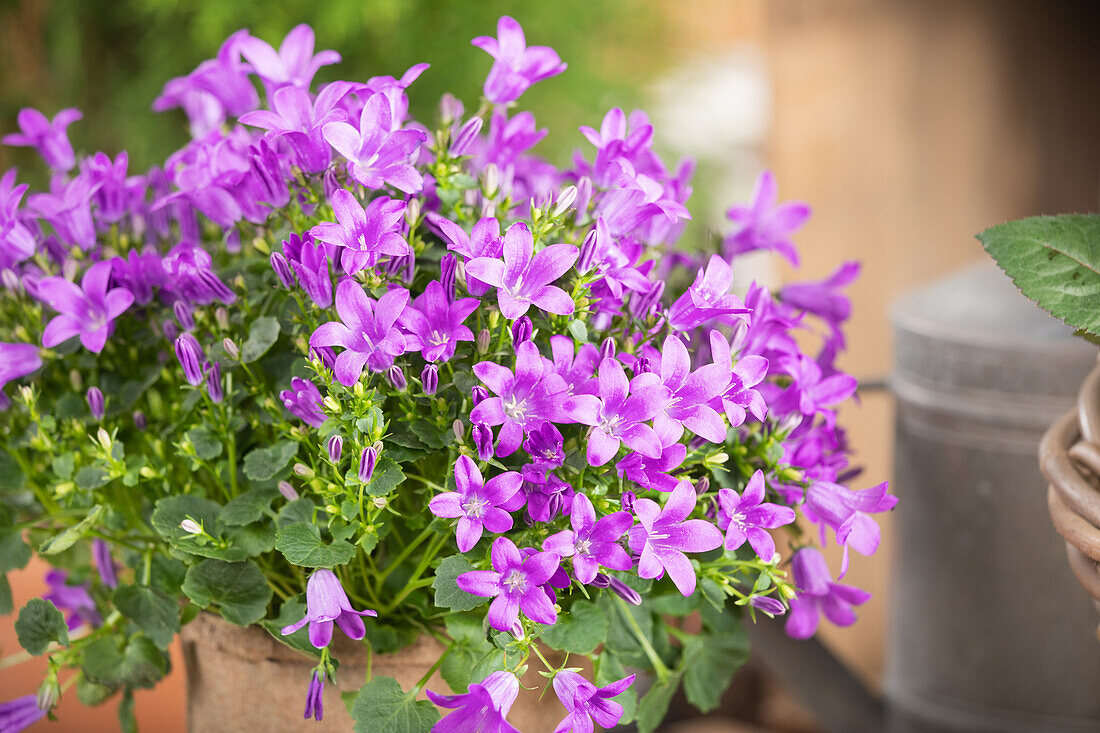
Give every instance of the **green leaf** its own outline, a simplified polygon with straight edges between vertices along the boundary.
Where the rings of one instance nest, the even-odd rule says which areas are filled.
[[[370,622],[366,624],[365,640],[371,647],[374,653],[383,654],[397,652],[415,642],[419,634],[415,628],[407,627],[396,627],[383,623]]]
[[[581,600],[574,603],[569,612],[560,615],[557,623],[543,628],[540,639],[553,648],[575,654],[587,655],[591,653],[606,639],[610,620],[601,608],[589,601]]]
[[[356,697],[350,713],[356,722],[355,733],[426,733],[440,718],[439,712],[430,702],[417,700],[403,691],[397,681],[390,677],[379,676],[363,686]]]
[[[470,671],[468,681],[475,681],[482,680],[489,674],[496,671],[503,671],[508,668],[507,661],[507,656],[505,652],[494,648],[487,652],[473,667]]]
[[[487,603],[490,599],[468,593],[457,586],[456,580],[459,575],[474,570],[474,566],[462,555],[453,555],[444,559],[437,569],[432,585],[435,592],[435,605],[440,608],[448,608],[455,611],[468,611]]]
[[[240,550],[248,557],[255,557],[271,551],[275,547],[276,532],[272,525],[266,524],[255,524],[239,527],[231,527],[226,530],[226,537],[230,541],[233,550]]]
[[[161,499],[156,503],[151,520],[153,527],[176,548],[192,555],[228,561],[244,560],[247,555],[246,551],[239,547],[221,547],[201,538],[193,537],[180,527],[180,523],[188,516],[199,522],[211,536],[218,537],[220,533],[217,520],[221,507],[216,503],[204,498],[192,495],[178,495]]]
[[[240,562],[227,562],[211,559],[207,559],[188,569],[182,590],[197,606],[204,608],[216,603],[226,621],[242,626],[254,624],[263,618],[272,596],[272,592],[263,573],[256,564],[250,561]]]
[[[37,550],[40,555],[51,555],[58,554],[68,549],[80,539],[96,522],[105,509],[103,505],[97,504],[91,509],[86,517],[78,523],[42,543]]]
[[[78,679],[76,685],[76,691],[78,700],[85,706],[90,707],[100,704],[109,698],[116,692],[116,688],[90,681],[82,675]]]
[[[180,607],[176,601],[160,590],[149,586],[129,585],[118,587],[113,593],[112,602],[121,614],[130,620],[158,646],[166,649],[180,629]]]
[[[20,491],[25,487],[25,475],[21,467],[14,457],[5,450],[0,450],[0,493],[12,493]]]
[[[0,574],[0,615],[5,615],[10,614],[13,610],[13,598],[10,584],[5,574]]]
[[[251,326],[248,337],[241,347],[240,352],[241,363],[251,363],[264,355],[278,339],[281,328],[278,320],[269,316],[265,316],[256,319]]]
[[[330,568],[345,564],[354,556],[354,548],[349,542],[339,540],[327,545],[322,539],[317,525],[306,523],[297,523],[280,528],[276,535],[275,547],[291,564],[311,568]]]
[[[210,430],[204,427],[199,427],[189,430],[186,434],[188,439],[194,448],[196,453],[199,458],[205,461],[210,461],[216,459],[221,453],[223,449],[223,444]]]
[[[444,620],[448,634],[454,642],[450,652],[444,659],[439,672],[455,694],[466,692],[470,680],[477,681],[472,675],[473,668],[494,648],[486,636],[482,621],[478,616],[470,614],[449,614]]]
[[[605,647],[613,652],[623,664],[635,667],[649,668],[651,664],[647,655],[634,633],[632,627],[621,614],[630,613],[638,624],[643,634],[654,645],[654,624],[653,615],[645,608],[630,606],[624,609],[616,604],[612,599],[605,595],[600,604],[608,618],[613,622],[609,624]]]
[[[277,516],[276,525],[280,527],[299,522],[312,523],[315,505],[312,500],[306,497],[303,497],[296,500],[289,502],[280,509]]]
[[[108,473],[102,468],[95,466],[84,466],[77,471],[74,480],[78,488],[82,490],[89,491],[99,488],[107,484],[110,480]]]
[[[51,466],[57,476],[63,480],[68,480],[72,478],[74,467],[74,455],[71,453],[66,453],[52,459]]]
[[[164,677],[170,667],[167,654],[143,634],[137,634],[126,640],[113,636],[104,637],[91,642],[83,651],[83,673],[90,681],[111,687],[126,686],[148,688]]]
[[[23,532],[13,529],[0,530],[0,573],[5,573],[11,570],[22,568],[27,564],[32,554],[31,548],[23,541]],[[0,505],[0,516],[4,513],[7,508]]]
[[[221,508],[218,518],[224,526],[241,526],[253,523],[261,519],[269,509],[274,498],[279,495],[277,490],[272,488],[259,488],[250,490],[233,498]]]
[[[406,479],[405,475],[398,464],[388,457],[382,457],[377,463],[370,482],[365,485],[364,492],[369,496],[375,497],[387,495]]]
[[[158,553],[152,556],[150,580],[150,585],[158,588],[171,596],[178,596],[180,589],[185,577],[187,567],[180,560]]]
[[[283,470],[296,455],[298,448],[298,443],[290,440],[281,440],[270,446],[253,449],[244,457],[244,475],[254,482],[264,482],[273,478]]]
[[[320,650],[314,647],[308,638],[308,625],[304,626],[293,633],[285,636],[281,632],[283,627],[299,622],[306,614],[306,606],[299,596],[288,600],[282,604],[278,618],[271,620],[264,620],[261,624],[276,640],[296,650],[320,658]]]
[[[567,329],[577,342],[584,344],[588,344],[588,333],[586,324],[582,321],[574,319],[568,323]]]
[[[978,237],[985,249],[1027,297],[1049,312],[1074,327],[1094,336],[1100,335],[1100,215],[1075,215],[1039,216],[994,226],[982,232]]]
[[[69,646],[68,629],[63,615],[52,602],[39,598],[32,598],[20,611],[15,627],[19,643],[29,653],[37,656],[45,652],[51,642],[56,642],[64,646]]]
[[[684,688],[687,699],[704,714],[716,709],[734,674],[748,660],[749,646],[747,634],[742,626],[732,633],[694,636],[685,641],[683,650]]]
[[[656,680],[637,705],[636,721],[638,733],[652,733],[664,721],[673,696],[679,686],[680,676],[677,672],[663,682]]]

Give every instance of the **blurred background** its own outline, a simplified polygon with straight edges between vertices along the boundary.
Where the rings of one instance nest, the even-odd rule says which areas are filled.
[[[167,79],[189,72],[240,27],[276,44],[297,22],[316,28],[318,48],[337,49],[345,61],[321,71],[318,81],[400,74],[415,62],[430,61],[433,67],[410,89],[414,115],[430,121],[443,91],[475,105],[490,59],[468,43],[474,35],[495,33],[495,18],[506,12],[521,21],[530,43],[552,45],[569,64],[567,73],[535,87],[520,101],[551,134],[537,151],[559,163],[584,144],[577,125],[597,125],[608,107],[646,108],[654,120],[659,148],[671,159],[690,154],[699,163],[690,236],[722,228],[726,206],[747,197],[760,170],[774,169],[782,197],[812,202],[816,214],[797,239],[803,254],[802,279],[820,279],[845,259],[861,259],[864,273],[851,292],[855,311],[842,368],[873,384],[889,373],[893,357],[888,306],[900,294],[985,255],[973,235],[993,223],[1032,214],[1096,210],[1100,188],[1100,142],[1097,135],[1100,4],[1085,1],[965,0],[566,0],[532,2],[415,0],[291,0],[256,2],[213,0],[5,0],[0,3],[0,133],[14,131],[17,110],[32,105],[51,115],[63,107],[78,106],[86,117],[69,131],[78,150],[130,151],[132,171],[160,162],[188,138],[182,113],[154,114],[149,105]],[[824,639],[873,690],[882,688],[892,532],[886,517],[883,549],[872,559],[857,558],[847,579],[875,594],[851,629],[824,628]],[[891,477],[894,401],[886,391],[869,391],[842,416],[865,474],[860,489]],[[813,731],[814,721],[776,682],[752,671],[740,683],[756,723],[767,730]],[[183,671],[176,655],[172,677],[155,690],[137,693],[137,715],[145,730],[174,733],[184,730]],[[87,710],[67,698],[54,731],[116,730],[113,705]],[[0,699],[34,690],[38,671],[25,665],[0,671]],[[793,278],[788,266],[765,255],[750,261],[751,274],[775,286]],[[44,590],[40,567],[32,566],[14,581],[16,605]],[[16,164],[28,175],[39,170],[28,149],[0,148],[0,170]],[[729,731],[733,725],[716,713],[708,722],[671,723],[669,731]],[[16,648],[10,622],[0,623],[0,649]],[[733,699],[726,714],[747,706]]]

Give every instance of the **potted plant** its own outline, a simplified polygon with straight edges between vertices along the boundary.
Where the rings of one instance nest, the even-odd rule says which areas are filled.
[[[50,593],[21,607],[14,625],[27,656],[47,656],[49,669],[38,693],[0,704],[0,728],[14,731],[47,715],[67,688],[89,705],[117,697],[123,729],[133,729],[133,690],[153,686],[170,667],[166,647],[183,630],[193,730],[242,725],[289,731],[311,718],[362,731],[583,730],[635,720],[641,732],[655,729],[680,685],[698,708],[711,710],[747,653],[744,616],[786,614],[789,634],[809,638],[822,615],[846,626],[869,594],[841,583],[851,549],[868,556],[880,542],[874,515],[895,505],[884,484],[858,492],[841,485],[854,476],[835,409],[855,393],[856,381],[836,368],[855,263],[823,281],[732,294],[730,262],[743,252],[769,248],[797,261],[789,237],[810,215],[803,203],[778,203],[772,175],[761,175],[752,203],[729,210],[735,226],[718,253],[673,250],[688,217],[690,165],[669,170],[654,152],[646,115],[611,110],[599,129],[580,128],[592,147],[561,170],[529,152],[544,135],[530,114],[509,109],[530,85],[566,69],[552,49],[527,45],[517,21],[503,17],[496,36],[472,41],[494,58],[475,114],[448,96],[432,129],[408,118],[406,90],[425,69],[309,90],[316,70],[339,59],[333,50],[314,54],[313,31],[296,27],[277,49],[241,30],[190,75],[170,81],[154,106],[185,110],[195,139],[159,168],[131,177],[125,154],[75,157],[64,130],[80,114],[68,109],[52,119],[26,109],[7,144],[34,145],[55,173],[50,191],[28,195],[12,169],[0,181],[0,388],[7,384],[0,456],[2,570],[24,566],[33,552],[51,563]],[[815,547],[809,524],[845,548],[838,578]],[[779,554],[771,529],[791,535]]]
[[[1100,335],[1100,215],[1037,216],[992,227],[978,235],[985,249],[1029,299],[1077,330],[1077,334],[1097,344]],[[1100,611],[1100,496],[1095,479],[1100,475],[1100,365],[1087,376],[1079,391],[1077,408],[1059,419],[1044,436],[1039,447],[1040,466],[1049,483],[1047,504],[1055,527],[1065,540],[1069,565]]]

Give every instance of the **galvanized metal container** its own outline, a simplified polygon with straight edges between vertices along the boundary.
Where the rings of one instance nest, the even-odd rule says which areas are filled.
[[[895,515],[897,546],[890,611],[890,642],[886,685],[888,729],[896,733],[1100,731],[1100,647],[1094,642],[1095,610],[1068,567],[1063,543],[1051,526],[1046,508],[1046,483],[1039,470],[1036,448],[1045,429],[1074,404],[1077,388],[1096,360],[1097,350],[1026,300],[992,263],[982,263],[902,299],[895,305],[896,369],[892,385],[897,397],[895,490],[902,501]]]

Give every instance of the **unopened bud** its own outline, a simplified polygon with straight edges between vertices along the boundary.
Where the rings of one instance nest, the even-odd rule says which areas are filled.
[[[295,475],[308,480],[314,478],[315,473],[311,467],[299,462],[293,466],[293,472]]]
[[[484,400],[488,398],[489,394],[488,390],[483,385],[476,385],[471,388],[471,395],[474,408]]]
[[[551,213],[554,218],[560,217],[569,209],[577,198],[578,190],[575,185],[570,185],[561,191],[558,197],[557,201]]]
[[[364,449],[361,454],[358,472],[358,477],[361,482],[365,484],[370,482],[373,476],[378,454],[378,450],[373,445]]]
[[[482,329],[478,334],[476,343],[478,352],[481,354],[487,353],[489,349],[491,340],[491,335],[488,329]]]
[[[601,361],[607,358],[614,358],[617,353],[617,345],[615,341],[612,337],[608,337],[601,343],[600,352],[600,357]]]
[[[185,532],[192,535],[201,535],[205,533],[203,527],[196,521],[189,517],[181,521],[179,527]]]
[[[452,93],[445,93],[440,100],[440,110],[441,122],[444,127],[448,127],[463,115],[464,111],[464,105]]]
[[[384,509],[388,504],[388,500],[384,496],[380,496],[372,499],[372,503],[375,508],[380,509]]]
[[[208,395],[213,403],[220,404],[224,398],[224,392],[222,384],[220,363],[216,361],[212,364],[208,364],[205,370],[206,374],[206,383]]]
[[[228,358],[234,361],[239,360],[239,349],[233,340],[225,336],[222,341],[222,347]]]
[[[299,494],[289,482],[284,480],[278,482],[277,487],[281,495],[289,501],[293,501],[299,499]]]
[[[395,365],[389,368],[386,373],[386,379],[391,385],[395,389],[399,391],[404,391],[408,385],[403,370],[399,367]]]
[[[295,278],[288,261],[284,255],[280,252],[273,252],[270,257],[270,263],[272,268],[283,286],[287,289],[292,289],[295,285]]]
[[[519,318],[512,324],[511,331],[513,339],[513,347],[516,348],[522,343],[531,340],[533,335],[533,324],[531,320],[528,316],[524,315]]]
[[[495,163],[489,163],[485,168],[482,175],[482,193],[487,198],[491,198],[496,194],[500,184],[500,173],[499,169]]]
[[[147,428],[147,419],[145,414],[142,411],[138,410],[133,413],[132,418],[135,427],[140,431],[145,431]]]
[[[102,391],[97,387],[91,387],[86,394],[86,400],[93,418],[98,421],[103,419],[105,412],[105,400]]]
[[[423,391],[425,395],[434,396],[438,388],[438,369],[435,364],[428,364],[423,369],[421,375],[421,382]]]
[[[443,287],[448,303],[454,303],[456,296],[457,257],[452,253],[447,253],[442,257],[440,265],[441,269],[441,276],[440,281]]]
[[[104,449],[110,451],[113,444],[111,436],[104,428],[100,427],[97,432],[97,439]]]
[[[194,329],[195,325],[192,308],[185,302],[181,300],[177,300],[173,305],[173,311],[177,321],[183,330],[190,331]]]
[[[487,461],[494,457],[493,435],[490,427],[480,423],[475,423],[472,429],[471,435],[478,453],[479,460]]]
[[[419,198],[413,198],[407,203],[404,216],[406,222],[410,227],[414,227],[420,218],[421,208],[421,203]]]
[[[452,431],[457,441],[462,442],[465,432],[464,425],[461,419],[455,419],[452,425]]]
[[[472,152],[472,148],[480,133],[483,125],[483,121],[481,117],[473,117],[462,125],[456,134],[453,142],[450,148],[450,155],[457,157],[463,156]]]
[[[229,327],[229,318],[227,310],[224,306],[218,306],[215,311],[215,320],[217,325],[220,330],[227,330]]]
[[[342,436],[338,435],[332,435],[326,443],[329,460],[334,464],[339,464],[342,455],[343,441]]]
[[[323,399],[322,403],[326,411],[330,413],[338,414],[342,411],[339,403],[332,395],[328,395]]]

